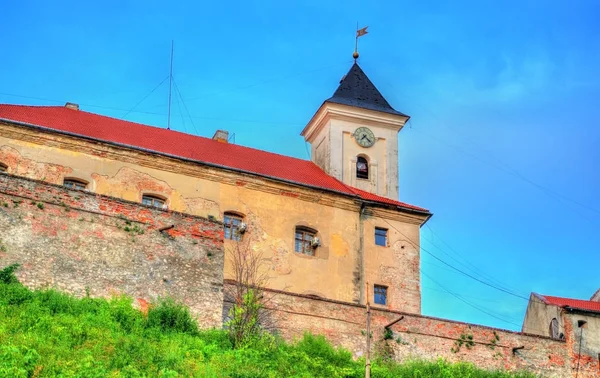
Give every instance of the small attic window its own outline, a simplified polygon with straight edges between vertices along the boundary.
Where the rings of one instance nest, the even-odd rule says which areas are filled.
[[[8,166],[2,163],[0,163],[0,172],[7,172],[8,168]]]
[[[163,198],[157,196],[151,195],[143,195],[142,198],[142,203],[145,205],[152,206],[157,208],[164,209],[166,208],[166,200]]]
[[[88,184],[86,181],[77,179],[69,178],[68,179],[64,179],[63,183],[63,187],[64,186],[71,189],[84,190],[86,189]]]

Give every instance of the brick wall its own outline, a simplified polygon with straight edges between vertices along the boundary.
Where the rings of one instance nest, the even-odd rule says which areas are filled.
[[[85,192],[67,189],[63,187],[0,173],[0,268],[16,262],[22,264],[17,273],[21,282],[33,288],[50,287],[81,296],[88,292],[93,296],[106,296],[123,293],[134,298],[134,303],[142,307],[162,296],[169,295],[185,303],[198,318],[201,327],[220,327],[223,280],[223,236],[221,223],[190,215],[151,208],[140,204]]]
[[[569,377],[574,376],[573,358],[570,354],[570,348],[566,342],[549,338],[419,315],[379,309],[372,309],[372,353],[388,355],[399,361],[415,358],[422,359],[436,359],[440,357],[452,361],[469,361],[480,367],[491,370],[500,369],[533,371],[544,377]],[[269,289],[266,295],[274,295],[269,306],[272,317],[276,319],[276,328],[281,335],[287,339],[300,338],[305,331],[324,335],[336,345],[349,349],[357,357],[365,354],[366,306],[276,291]],[[391,340],[383,341],[384,327],[390,323],[402,318],[390,328],[394,332]],[[582,367],[578,377],[589,377],[596,376],[597,370]],[[457,341],[462,336],[466,339],[459,348]]]

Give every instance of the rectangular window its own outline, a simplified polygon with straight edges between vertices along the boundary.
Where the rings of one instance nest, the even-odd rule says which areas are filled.
[[[374,302],[375,304],[386,305],[387,303],[387,286],[378,285],[374,285]]]
[[[87,183],[79,180],[70,179],[66,179],[63,181],[63,185],[68,188],[73,189],[83,190],[87,188]]]
[[[240,225],[242,222],[242,217],[232,214],[227,214],[227,212],[224,216],[224,238],[229,240],[240,241],[242,238],[242,234],[239,230]]]
[[[151,206],[162,209],[165,208],[165,201],[164,199],[153,196],[147,195],[143,195],[142,198],[142,202],[143,204]]]
[[[388,234],[388,230],[383,228],[380,228],[376,227],[375,230],[375,244],[381,246],[386,246],[388,245],[387,240]]]

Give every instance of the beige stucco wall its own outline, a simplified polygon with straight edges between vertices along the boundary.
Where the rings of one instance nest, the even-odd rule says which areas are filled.
[[[380,210],[367,211],[363,218],[364,240],[364,254],[360,253],[361,241],[360,204],[351,198],[209,167],[134,150],[116,147],[52,133],[42,133],[11,125],[0,125],[0,162],[7,164],[9,173],[62,185],[64,178],[79,178],[90,182],[89,189],[94,192],[134,201],[141,201],[142,194],[156,194],[166,198],[169,209],[202,216],[212,216],[222,220],[224,211],[234,211],[244,214],[249,230],[243,237],[250,240],[252,249],[263,254],[270,278],[269,287],[345,301],[359,301],[366,289],[366,283],[373,284],[389,285],[389,308],[420,313],[419,267],[419,228],[425,217]],[[317,229],[322,243],[313,258],[294,253],[294,230],[297,224]],[[389,247],[381,247],[374,245],[374,225],[390,228]],[[230,265],[226,254],[225,277],[232,278]],[[235,242],[226,241],[225,250],[235,248]],[[393,224],[401,232],[393,231],[389,224]]]
[[[404,116],[392,115],[360,108],[356,108],[337,104],[325,103],[317,112],[302,134],[311,145],[312,157],[313,161],[331,175],[349,185],[386,197],[398,200],[399,196],[398,180],[399,176],[398,167],[398,133],[408,118]],[[369,148],[358,145],[353,135],[358,127],[367,127],[373,132],[376,139],[375,144]],[[359,155],[365,157],[369,163],[370,170],[369,179],[356,179],[356,160]]]
[[[565,331],[560,308],[556,306],[550,306],[546,304],[534,294],[531,293],[522,328],[522,332],[527,333],[550,337],[550,324],[553,318],[556,318],[558,322],[558,332],[564,334]]]

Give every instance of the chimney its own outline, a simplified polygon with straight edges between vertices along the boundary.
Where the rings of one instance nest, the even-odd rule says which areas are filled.
[[[79,110],[79,105],[74,103],[69,102],[68,101],[65,105],[66,108],[74,110]]]
[[[217,130],[213,136],[212,139],[222,143],[228,143],[228,138],[229,136],[228,131],[222,130]]]

